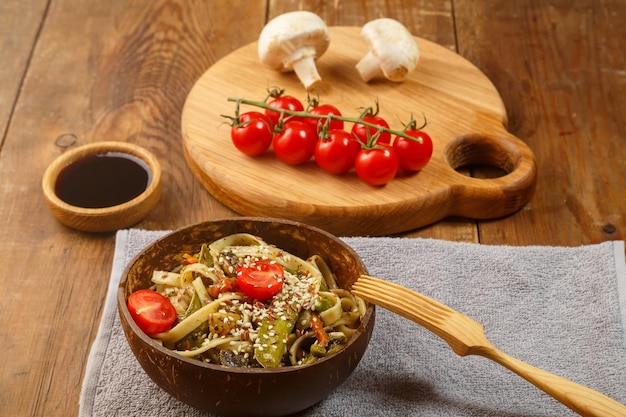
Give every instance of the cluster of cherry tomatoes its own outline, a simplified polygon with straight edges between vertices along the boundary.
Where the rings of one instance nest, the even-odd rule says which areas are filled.
[[[413,118],[400,132],[392,131],[388,123],[378,115],[378,104],[375,110],[368,108],[356,119],[344,117],[336,106],[329,104],[317,104],[315,100],[310,102],[306,111],[302,102],[293,96],[278,94],[265,102],[237,101],[262,107],[264,111],[250,111],[240,114],[238,109],[231,128],[231,138],[235,147],[246,155],[255,156],[265,153],[271,146],[277,158],[287,164],[300,165],[313,158],[320,168],[332,174],[344,174],[353,168],[360,179],[371,185],[383,185],[392,180],[400,169],[410,172],[420,171],[429,161],[433,150],[432,141],[428,134],[421,130],[424,126],[417,127]],[[349,131],[344,129],[345,121],[353,123]]]

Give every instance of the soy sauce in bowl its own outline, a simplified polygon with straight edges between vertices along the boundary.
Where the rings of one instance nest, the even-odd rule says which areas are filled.
[[[84,145],[66,151],[56,158],[47,168],[42,179],[42,188],[46,202],[52,213],[61,223],[78,230],[89,232],[108,232],[128,227],[144,219],[157,204],[161,194],[161,167],[156,157],[148,150],[132,143],[111,141],[104,141]]]
[[[98,154],[88,155],[67,165],[58,175],[55,185],[55,193],[59,198],[67,203],[78,207],[89,208],[103,208],[122,204],[135,198],[145,191],[151,180],[151,172],[147,164],[139,158],[129,154],[118,152],[109,152]]]

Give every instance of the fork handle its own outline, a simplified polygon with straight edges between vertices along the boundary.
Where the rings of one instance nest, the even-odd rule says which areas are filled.
[[[608,397],[601,393],[579,384],[536,367],[532,366],[505,353],[492,346],[488,346],[471,353],[485,357],[496,362],[517,374],[582,416],[595,417],[626,417],[626,406]]]

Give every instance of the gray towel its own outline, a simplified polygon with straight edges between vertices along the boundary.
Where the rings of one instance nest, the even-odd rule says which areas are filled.
[[[623,241],[576,247],[525,247],[491,246],[426,239],[380,238],[343,238],[361,255],[371,275],[397,282],[449,305],[483,324],[488,338],[499,349],[526,362],[595,389],[622,403],[626,403],[626,270]],[[459,357],[442,340],[412,322],[379,308],[374,332],[366,355],[352,376],[328,398],[299,415],[304,416],[491,416],[506,417],[575,415],[570,410],[519,377],[489,360],[477,356]],[[80,399],[80,416],[200,416],[204,414],[177,401],[161,390],[146,376],[128,348],[116,311],[115,292],[122,270],[134,255],[164,232],[132,229],[118,232],[109,289],[98,334],[90,353]]]

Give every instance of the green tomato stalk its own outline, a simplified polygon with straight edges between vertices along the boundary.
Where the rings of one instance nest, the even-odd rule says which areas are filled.
[[[416,123],[411,114],[411,121],[403,126],[406,127],[401,131],[395,130],[364,121],[363,118],[367,115],[376,115],[380,109],[377,100],[375,110],[371,107],[366,108],[358,117],[351,117],[332,115],[319,115],[313,114],[308,111],[309,106],[303,111],[294,111],[283,109],[277,109],[267,104],[267,99],[264,101],[259,101],[242,98],[234,98],[230,97],[226,100],[236,103],[235,115],[237,119],[240,112],[240,106],[243,104],[274,111],[280,113],[280,117],[279,130],[286,115],[288,117],[296,116],[304,118],[308,118],[325,119],[324,125],[328,126],[331,120],[338,120],[350,123],[361,124],[377,130],[377,133],[368,138],[368,142],[365,146],[369,148],[376,146],[376,141],[382,132],[387,132],[393,135],[405,138],[420,143],[422,141],[405,133],[409,128],[416,128]],[[427,126],[426,118],[424,115],[424,124],[415,130],[419,130]],[[276,97],[275,93],[270,93],[268,97]],[[232,120],[233,118],[229,116],[224,116]]]

